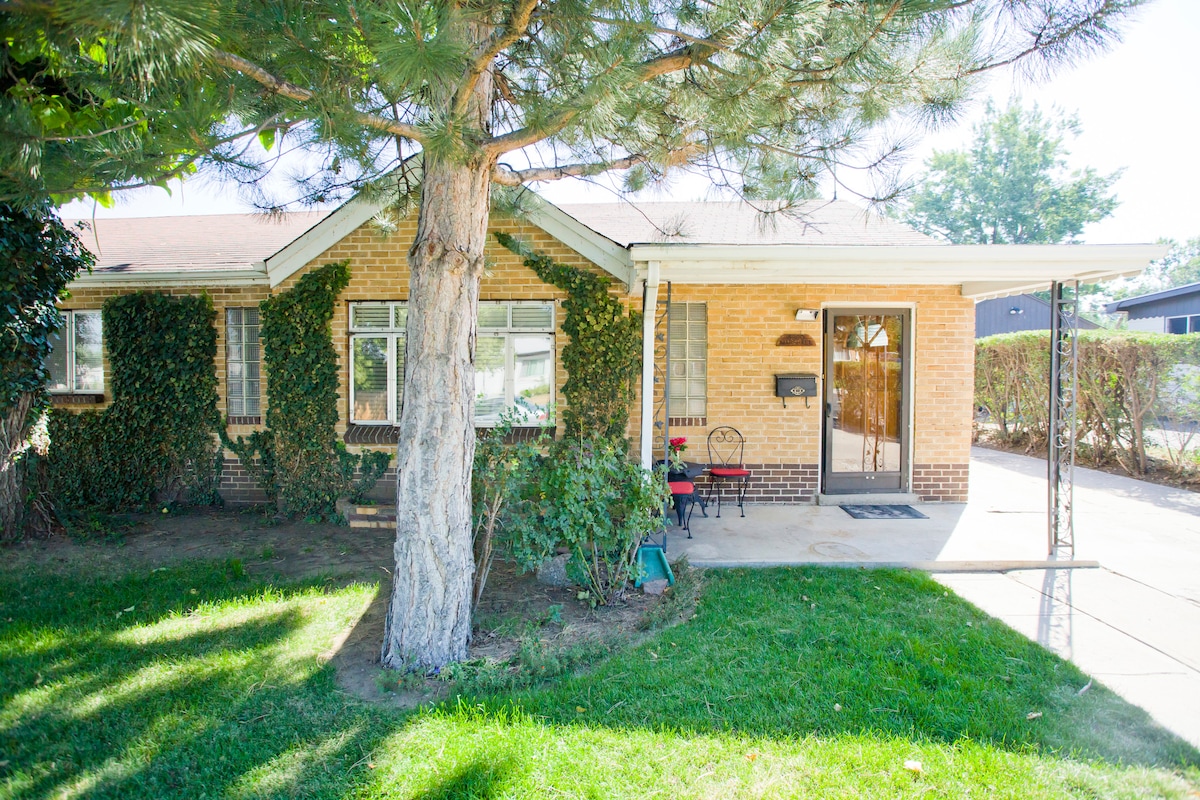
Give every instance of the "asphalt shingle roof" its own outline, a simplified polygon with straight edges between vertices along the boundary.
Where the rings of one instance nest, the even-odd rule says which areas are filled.
[[[328,211],[286,213],[278,215],[237,214],[153,217],[86,220],[91,229],[79,234],[82,244],[96,256],[95,273],[151,272],[183,270],[214,271],[250,269],[290,243],[326,216]]]
[[[728,245],[928,245],[941,243],[906,226],[845,201],[806,201],[794,208],[768,213],[745,202],[673,202],[560,204],[559,208],[593,230],[622,245],[670,243]]]

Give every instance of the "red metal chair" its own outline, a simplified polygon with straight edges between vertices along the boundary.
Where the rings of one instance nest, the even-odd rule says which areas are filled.
[[[717,518],[720,518],[721,500],[721,487],[727,483],[735,485],[737,504],[744,518],[744,500],[752,473],[745,466],[743,458],[745,439],[737,429],[727,426],[722,426],[712,430],[708,435],[707,441],[709,461],[709,484],[708,501],[715,492],[717,500]]]
[[[698,499],[694,483],[690,481],[670,481],[669,485],[672,495],[673,506],[676,513],[680,527],[687,532],[687,538],[691,539],[690,520],[695,504]]]

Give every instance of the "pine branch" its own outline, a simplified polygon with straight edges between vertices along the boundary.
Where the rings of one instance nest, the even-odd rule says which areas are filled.
[[[503,29],[496,30],[489,39],[481,44],[455,94],[452,107],[455,115],[465,114],[473,90],[479,79],[495,58],[506,48],[518,41],[524,34],[539,0],[516,0],[512,14]]]
[[[628,169],[647,160],[644,155],[637,154],[610,161],[595,163],[591,162],[571,164],[553,167],[532,168],[518,171],[503,164],[497,164],[492,173],[492,182],[507,186],[518,186],[528,182],[552,181],[570,177],[586,176],[614,170]]]
[[[687,68],[703,62],[720,50],[712,44],[704,45],[690,44],[682,48],[657,56],[642,63],[633,79],[623,84],[620,88],[628,88]],[[537,143],[561,131],[581,112],[581,108],[572,108],[560,112],[541,125],[529,126],[490,139],[483,148],[486,153],[497,156]]]
[[[221,65],[234,70],[261,84],[275,94],[300,102],[307,102],[315,98],[315,93],[279,77],[259,66],[241,57],[224,51],[214,50],[210,55],[213,61]],[[425,135],[420,129],[412,125],[365,112],[358,112],[353,115],[355,120],[365,127],[386,132],[420,142],[425,141]]]

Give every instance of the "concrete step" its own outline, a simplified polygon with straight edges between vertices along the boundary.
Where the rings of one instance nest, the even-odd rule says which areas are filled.
[[[848,504],[855,505],[914,505],[922,502],[917,494],[909,493],[881,493],[829,494],[818,494],[817,499],[817,505],[827,506]]]

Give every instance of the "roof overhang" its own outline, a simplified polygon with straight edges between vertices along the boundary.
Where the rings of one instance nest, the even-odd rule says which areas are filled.
[[[687,284],[794,284],[959,285],[964,296],[979,300],[1045,289],[1052,282],[1077,281],[1091,283],[1139,274],[1151,261],[1166,254],[1166,245],[938,245],[840,246],[801,245],[739,246],[679,244],[632,244],[628,250],[634,263],[634,282],[648,278],[650,262],[656,262],[661,280]]]
[[[384,210],[391,200],[385,198],[369,199],[357,197],[344,204],[278,252],[266,259],[266,272],[273,289],[338,242]],[[552,204],[532,194],[527,220],[585,257],[628,286],[632,285],[633,278],[632,265],[626,248],[587,227]]]
[[[149,270],[127,271],[100,270],[80,274],[70,283],[70,288],[81,288],[114,286],[161,287],[184,286],[268,286],[268,277],[265,265],[260,263],[256,268],[220,270]]]

